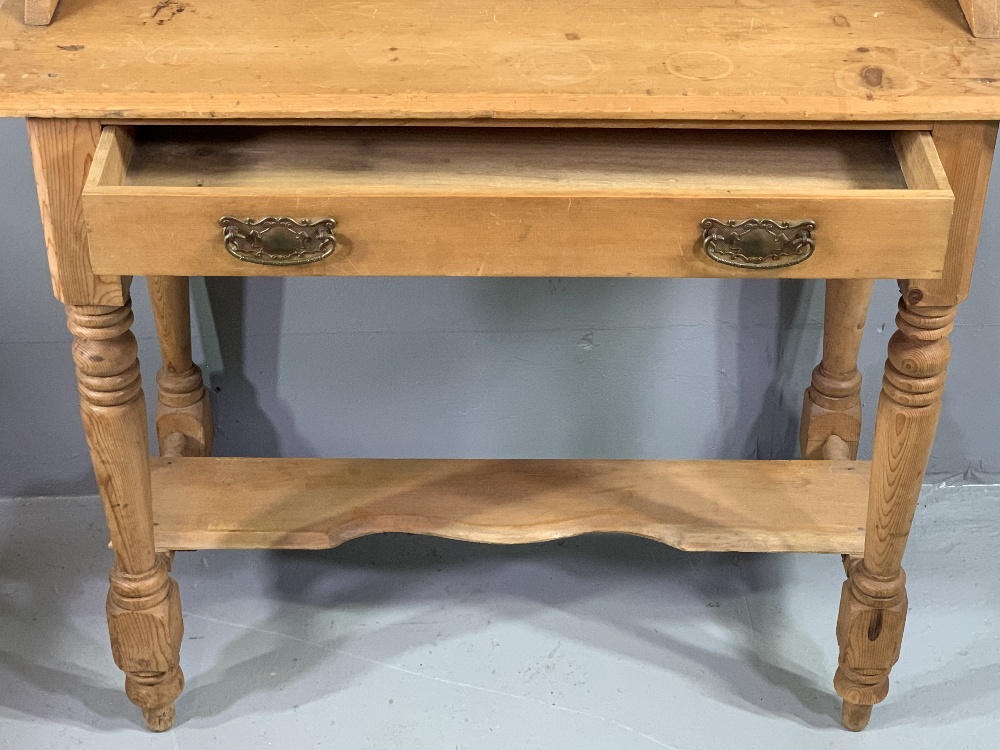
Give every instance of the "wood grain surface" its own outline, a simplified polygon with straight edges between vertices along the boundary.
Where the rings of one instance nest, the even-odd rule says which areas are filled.
[[[826,280],[822,360],[812,373],[811,384],[805,391],[800,426],[800,450],[803,459],[821,459],[833,457],[856,459],[860,439],[862,414],[861,393],[862,378],[857,362],[874,283],[871,279],[843,280]]]
[[[141,385],[136,340],[130,330],[133,319],[130,303],[120,307],[66,306],[68,327],[73,335],[73,353],[80,396],[81,414],[115,555],[106,609],[114,661],[125,673],[125,691],[131,701],[142,708],[148,727],[159,732],[173,724],[175,700],[185,684],[179,665],[179,651],[183,628],[178,587],[168,575],[168,558],[155,552],[145,403]]]
[[[86,305],[122,305],[127,297],[127,282],[119,275],[96,276],[91,266],[81,195],[101,136],[100,124],[92,120],[46,120],[28,119],[27,126],[53,292],[57,299],[67,304]]]
[[[633,0],[626,5],[610,0],[517,0],[481,5],[463,0],[382,0],[366,4],[304,0],[171,0],[135,4],[114,0],[62,0],[56,24],[46,27],[24,26],[19,1],[0,6],[0,116],[214,118],[218,117],[497,118],[776,120],[1000,119],[1000,40],[972,38],[958,3],[949,0],[847,0],[834,4],[800,0],[766,3],[737,0]]]
[[[966,17],[973,34],[978,37],[989,38],[995,38],[1000,37],[1000,0],[958,0]]]
[[[647,537],[687,550],[780,551],[861,553],[869,470],[868,463],[801,461],[473,460],[161,458],[152,461],[156,541],[160,549],[241,548],[328,548],[362,535],[387,531],[408,532],[490,543],[528,543],[594,532],[623,532]]]
[[[146,279],[160,346],[162,364],[157,376],[156,428],[160,455],[171,456],[210,456],[214,435],[214,429],[208,392],[203,383],[202,370],[192,361],[189,278],[185,277],[167,276],[151,276]]]
[[[896,319],[897,330],[890,339],[876,418],[864,558],[848,565],[848,578],[843,587],[837,630],[840,656],[834,684],[844,701],[843,722],[848,729],[861,730],[868,722],[871,706],[884,700],[889,690],[889,673],[899,657],[908,606],[902,560],[940,414],[950,348],[948,337],[954,326],[956,307],[924,308],[909,306],[902,297]]]
[[[945,123],[936,125],[933,132],[934,143],[945,169],[955,197],[955,203],[944,268],[941,279],[931,280],[906,279],[901,286],[901,291],[912,306],[935,307],[956,305],[967,298],[971,282],[998,132],[998,123]]]
[[[673,188],[755,190],[793,190],[902,189],[908,186],[899,157],[913,151],[913,162],[938,170],[946,188],[948,184],[928,132],[802,131],[686,130],[486,128],[313,127],[150,126],[122,130],[109,129],[105,136],[115,138],[106,167],[97,156],[100,184],[142,187],[260,188],[291,184],[304,190],[337,186],[356,191],[391,190],[410,193],[442,190],[498,193],[505,190],[564,193],[567,189],[652,191]],[[937,184],[918,184],[909,187],[935,189]]]
[[[323,262],[281,268],[280,275],[436,276],[753,277],[764,273],[725,265],[708,258],[703,249],[702,219],[816,221],[816,251],[804,263],[767,271],[767,275],[797,278],[928,278],[940,274],[951,218],[951,193],[927,131],[906,131],[895,136],[907,169],[902,169],[889,132],[681,131],[400,128],[138,128],[133,149],[129,130],[107,127],[84,196],[90,232],[91,259],[98,271],[158,275],[274,275],[275,268],[241,261],[224,250],[219,223],[221,217],[256,218],[337,219],[338,250]],[[131,161],[122,181],[122,154],[132,152]]]
[[[24,0],[24,19],[26,24],[40,26],[50,24],[60,0]]]

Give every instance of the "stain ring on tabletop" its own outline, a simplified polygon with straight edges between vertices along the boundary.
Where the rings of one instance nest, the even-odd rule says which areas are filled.
[[[666,61],[666,68],[671,74],[680,78],[691,80],[718,80],[728,76],[734,71],[734,65],[731,59],[714,51],[687,51],[673,54]]]

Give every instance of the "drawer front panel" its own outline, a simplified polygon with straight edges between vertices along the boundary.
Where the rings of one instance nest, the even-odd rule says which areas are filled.
[[[623,135],[582,131],[469,132],[478,129],[272,128],[200,129],[179,126],[134,132],[123,127],[106,127],[84,195],[92,265],[97,274],[150,275],[473,276],[935,278],[944,266],[953,199],[929,133],[741,133],[663,132]],[[243,223],[272,217],[268,230]],[[743,233],[729,225],[759,221]],[[806,234],[782,234],[790,224]]]
[[[307,196],[221,197],[209,196],[88,196],[86,210],[90,228],[92,263],[96,273],[145,275],[520,276],[752,277],[761,275],[806,278],[925,278],[941,275],[952,206],[943,196],[840,197],[804,198],[718,197],[436,197],[357,196],[337,198]],[[736,268],[711,259],[704,250],[702,221],[707,218],[741,221],[752,218],[815,222],[815,251],[804,263],[766,270]],[[219,220],[226,215],[242,218],[281,216],[297,219],[335,218],[336,249],[328,258],[307,265],[274,267],[242,261],[227,252]]]

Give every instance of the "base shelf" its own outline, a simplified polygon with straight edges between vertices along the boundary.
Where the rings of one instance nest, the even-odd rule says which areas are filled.
[[[353,538],[380,532],[406,532],[488,543],[529,543],[597,532],[617,532],[647,537],[687,551],[810,552],[862,554],[869,476],[868,462],[830,461],[485,460],[153,458],[152,471],[156,544],[159,549],[257,548],[320,549],[336,546]]]

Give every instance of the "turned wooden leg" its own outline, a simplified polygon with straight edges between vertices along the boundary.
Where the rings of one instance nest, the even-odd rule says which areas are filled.
[[[846,728],[857,731],[866,726],[873,706],[887,696],[889,671],[898,659],[907,608],[904,573],[901,562],[937,425],[950,350],[947,337],[953,326],[956,307],[908,308],[902,299],[896,321],[898,329],[890,340],[876,420],[864,557],[849,564],[848,579],[844,584],[837,628],[840,657],[834,686],[844,701],[843,721]]]
[[[177,584],[169,576],[169,559],[155,553],[145,403],[141,385],[136,341],[130,330],[133,318],[130,302],[118,307],[67,305],[68,326],[74,337],[73,347],[83,422],[115,554],[106,607],[114,661],[126,673],[126,692],[130,700],[141,708],[150,729],[161,732],[171,726],[174,719],[174,702],[185,684],[179,665],[179,651],[183,628]]]
[[[213,426],[208,392],[203,384],[202,371],[192,362],[189,281],[187,277],[153,276],[147,279],[162,356],[162,366],[157,376],[158,394],[156,414],[156,428],[161,455],[207,456],[211,453],[213,438]]]
[[[810,386],[805,390],[800,431],[801,456],[806,459],[856,459],[861,426],[861,375],[856,365],[874,282],[870,280],[844,280],[832,279],[826,281],[823,351],[822,361],[814,370]]]

